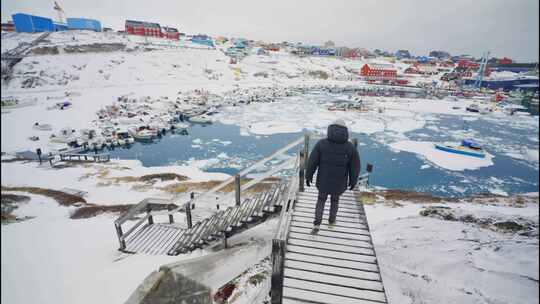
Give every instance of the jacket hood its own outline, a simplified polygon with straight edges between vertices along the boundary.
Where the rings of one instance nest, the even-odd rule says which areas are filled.
[[[337,143],[342,144],[347,142],[348,140],[348,129],[345,127],[340,125],[332,124],[328,126],[327,137],[328,140]]]

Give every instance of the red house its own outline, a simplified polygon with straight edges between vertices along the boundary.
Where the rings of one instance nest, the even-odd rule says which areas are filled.
[[[370,80],[391,80],[397,78],[397,71],[393,65],[387,64],[365,64],[360,71],[360,75],[365,77]]]
[[[1,29],[2,31],[11,32],[15,31],[15,29],[14,25],[12,21],[8,21],[7,23],[1,23]]]
[[[153,23],[138,21],[130,20],[126,20],[125,25],[125,32],[129,34],[135,35],[146,36],[161,37],[163,36],[160,25],[157,23]]]
[[[167,27],[162,27],[163,33],[163,37],[173,40],[179,40],[180,35],[179,31],[175,28]]]
[[[498,60],[498,63],[502,65],[512,64],[514,62],[509,58],[505,57],[503,58]]]
[[[478,69],[480,65],[480,64],[473,62],[469,60],[464,59],[460,59],[458,63],[458,67],[461,68],[467,68]]]

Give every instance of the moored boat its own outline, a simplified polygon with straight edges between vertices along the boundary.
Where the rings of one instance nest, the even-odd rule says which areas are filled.
[[[201,114],[203,115],[200,115],[192,117],[189,118],[189,121],[193,123],[207,124],[212,123],[212,122],[211,118],[207,115],[205,114]]]
[[[476,157],[480,158],[484,158],[486,154],[482,148],[478,144],[471,140],[463,140],[460,145],[444,144],[435,144],[435,148],[442,151],[458,154]]]
[[[142,127],[137,127],[131,128],[128,130],[130,134],[135,140],[146,141],[152,140],[153,137],[156,136],[155,132],[144,126],[140,126]]]

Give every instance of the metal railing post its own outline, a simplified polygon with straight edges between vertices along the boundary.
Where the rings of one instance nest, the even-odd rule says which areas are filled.
[[[285,241],[280,239],[272,239],[272,266],[271,289],[271,304],[282,304],[283,282],[284,256],[285,254]]]
[[[235,176],[235,191],[236,205],[239,206],[240,206],[240,191],[241,187],[240,182],[240,176],[241,175],[237,174]]]

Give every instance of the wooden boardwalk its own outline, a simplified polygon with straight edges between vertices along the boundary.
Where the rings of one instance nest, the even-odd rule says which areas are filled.
[[[313,224],[316,202],[318,193],[316,187],[306,187],[304,192],[298,192],[297,199],[293,206],[289,222],[283,261],[282,288],[282,303],[361,304],[387,303],[387,300],[376,256],[363,206],[355,196],[354,191],[347,191],[340,197],[339,208],[336,225],[332,227],[327,226],[330,203],[329,198],[325,205],[323,217],[323,222],[317,235],[310,234]]]

